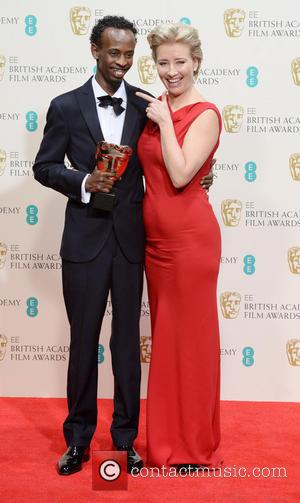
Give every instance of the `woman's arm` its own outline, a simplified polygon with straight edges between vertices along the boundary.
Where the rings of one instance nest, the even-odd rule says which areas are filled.
[[[185,137],[182,148],[179,145],[175,135],[173,124],[170,125],[163,122],[160,125],[162,152],[164,161],[173,185],[177,188],[183,187],[189,183],[202,166],[207,159],[218,139],[219,129],[218,117],[213,110],[206,110],[192,123]]]
[[[189,183],[202,166],[213,149],[218,139],[219,131],[219,124],[216,112],[212,110],[207,110],[200,115],[191,125],[185,137],[182,149],[178,143],[166,99],[165,92],[161,101],[146,96],[150,104],[147,108],[147,117],[159,125],[160,129],[162,152],[166,168],[174,187],[179,188],[183,187]]]

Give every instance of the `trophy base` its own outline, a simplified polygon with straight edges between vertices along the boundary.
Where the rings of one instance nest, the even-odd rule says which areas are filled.
[[[114,193],[108,193],[98,192],[93,194],[92,193],[91,202],[91,206],[95,209],[106,211],[112,211],[113,209],[116,197]]]

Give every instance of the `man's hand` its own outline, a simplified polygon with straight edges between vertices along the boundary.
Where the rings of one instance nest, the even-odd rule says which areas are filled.
[[[208,174],[203,177],[200,181],[200,185],[208,192],[210,188],[213,183],[214,174],[213,173],[213,167],[216,162],[216,161],[215,157],[211,162],[211,168]]]
[[[87,178],[85,184],[85,190],[92,193],[97,192],[102,192],[109,193],[111,190],[117,178],[115,172],[101,172],[95,167],[94,171]]]

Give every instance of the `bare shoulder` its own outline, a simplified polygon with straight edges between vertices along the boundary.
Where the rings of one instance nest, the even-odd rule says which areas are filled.
[[[208,108],[201,113],[200,113],[198,117],[195,119],[191,125],[191,129],[202,130],[209,128],[207,129],[218,131],[219,129],[219,119],[217,110],[213,108]]]

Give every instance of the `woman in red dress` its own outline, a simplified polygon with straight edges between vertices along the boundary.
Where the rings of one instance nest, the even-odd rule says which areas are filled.
[[[220,435],[219,403],[220,399],[220,357],[216,291],[221,249],[220,230],[206,192],[199,183],[200,179],[209,172],[212,158],[218,146],[222,120],[215,105],[206,101],[194,86],[202,58],[201,44],[197,32],[193,27],[184,25],[160,25],[149,34],[148,39],[160,78],[166,89],[160,100],[141,93],[136,93],[149,102],[146,111],[149,120],[139,140],[138,152],[144,171],[146,182],[146,192],[144,200],[144,220],[146,232],[146,269],[152,328],[152,350],[148,386],[147,411],[147,444],[149,464],[157,466],[188,466],[191,470],[200,466],[217,467],[222,463],[219,451]]]

